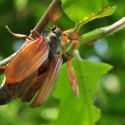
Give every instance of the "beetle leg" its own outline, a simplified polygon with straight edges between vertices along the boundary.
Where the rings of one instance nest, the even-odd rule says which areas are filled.
[[[40,35],[37,31],[33,30],[31,30],[31,34],[35,36],[36,37],[42,37]]]
[[[52,91],[55,85],[57,78],[60,67],[62,63],[62,60],[60,56],[58,58],[58,56],[54,58],[53,58],[50,63],[47,71],[47,75],[46,76],[42,82],[41,86],[35,99],[32,103],[31,106],[33,108],[37,107],[43,104],[46,100]],[[39,80],[38,78],[37,82],[41,82],[40,78]]]
[[[14,33],[10,30],[8,26],[5,26],[9,33],[13,35],[14,37],[21,38],[25,38],[29,40],[32,40],[32,38],[26,35],[22,34],[18,34]]]
[[[4,71],[6,66],[0,66],[0,70]]]
[[[66,63],[68,72],[68,76],[69,78],[70,84],[74,93],[78,98],[79,96],[79,89],[78,82],[77,81],[75,72],[73,67],[72,66],[72,61],[71,57],[67,56],[68,57],[68,61]]]
[[[77,49],[78,47],[78,41],[73,41],[73,50]]]
[[[11,94],[4,86],[0,88],[0,105],[4,105],[7,104],[14,98],[12,94]]]
[[[6,66],[0,66],[0,74],[1,76],[4,72]]]
[[[4,72],[4,71],[6,67],[7,66],[0,66],[0,71],[3,72]]]

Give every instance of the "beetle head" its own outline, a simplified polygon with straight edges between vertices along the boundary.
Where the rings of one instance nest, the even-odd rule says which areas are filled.
[[[49,44],[50,46],[50,57],[54,57],[59,54],[61,54],[61,45],[60,40],[61,42],[62,33],[61,29],[56,25],[52,25],[54,26],[48,31],[44,31],[42,34],[42,35]]]

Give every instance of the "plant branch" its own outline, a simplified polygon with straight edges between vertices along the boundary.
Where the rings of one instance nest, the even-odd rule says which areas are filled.
[[[105,35],[114,33],[124,28],[125,26],[125,17],[123,17],[123,18],[111,25],[107,27],[102,28],[104,31]]]
[[[83,35],[83,41],[82,39],[79,45],[82,45],[86,43],[93,42],[97,41],[97,40],[102,38],[106,36],[116,32],[120,30],[124,29],[125,25],[125,17],[123,17],[123,18],[119,20],[113,24],[112,25],[101,28],[96,29]]]
[[[52,8],[57,8],[58,9],[59,8],[60,10],[61,6],[61,0],[53,0],[46,11],[41,18],[37,24],[34,28],[33,30],[38,31],[36,32],[41,33],[43,30],[44,32],[44,30],[49,23],[50,21],[49,17],[48,10]],[[11,55],[5,59],[1,61],[0,62],[0,66],[5,66],[14,56],[17,52],[15,52],[15,53]]]
[[[0,66],[4,66],[7,65],[7,64],[10,60],[11,59],[15,56],[16,53],[14,53],[5,59],[1,61],[0,62]]]
[[[79,54],[79,51],[78,50],[74,50],[73,52],[73,56],[78,60],[80,61],[83,60]]]
[[[44,32],[44,30],[49,23],[50,22],[48,10],[52,8],[55,8],[60,9],[61,7],[61,0],[53,0],[46,11],[37,24],[33,30],[38,31],[36,32],[41,33],[43,30]]]
[[[96,29],[83,35],[83,39],[80,41],[79,46],[80,46],[86,43],[93,42],[97,41],[97,40],[102,38],[106,36],[116,32],[123,29],[125,26],[125,17],[123,17],[123,18],[113,24],[112,25],[101,28]],[[61,6],[61,1],[59,0],[53,0],[52,2],[45,13],[37,24],[33,30],[35,30],[40,33],[44,30],[50,21],[48,13],[48,10],[52,7],[60,8]],[[0,62],[0,66],[5,66],[9,61],[9,60],[13,58],[13,56],[17,53],[15,53],[13,54],[7,58],[1,61]]]

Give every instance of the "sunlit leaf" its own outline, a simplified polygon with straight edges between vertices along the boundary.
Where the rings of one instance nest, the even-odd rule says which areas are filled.
[[[94,97],[98,90],[97,88],[97,84],[103,74],[104,75],[109,70],[111,69],[111,66],[107,64],[94,62],[84,61],[80,61],[74,60],[73,63],[77,76],[78,81],[80,89],[80,98],[76,98],[74,95],[68,82],[69,81],[68,78],[66,69],[66,65],[63,65],[60,72],[58,79],[57,85],[55,89],[54,88],[53,96],[59,99],[60,101],[60,109],[59,118],[52,124],[49,125],[59,125],[61,122],[61,125],[67,125],[65,124],[76,125],[94,125],[94,124],[100,117],[100,111],[93,103]]]
[[[111,6],[107,1],[108,0],[62,0],[62,7],[64,11],[72,21],[73,21],[79,25],[80,24],[84,24],[88,22],[97,18],[99,18],[111,15],[115,10],[115,6]]]

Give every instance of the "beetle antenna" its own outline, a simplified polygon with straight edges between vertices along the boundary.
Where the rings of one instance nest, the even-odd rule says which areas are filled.
[[[29,40],[31,40],[33,39],[28,36],[23,34],[17,34],[12,32],[8,26],[5,26],[5,27],[8,31],[8,32],[14,36],[14,37],[21,38],[25,38]]]
[[[61,17],[62,13],[62,11],[55,8],[51,8],[50,10],[49,8],[49,17],[51,21],[51,22],[55,22],[57,19]]]
[[[68,38],[70,39],[68,40],[74,40],[79,41],[81,39],[81,35],[79,34],[79,30],[75,29],[77,30],[72,31]]]

